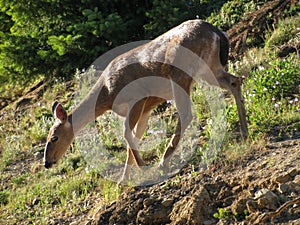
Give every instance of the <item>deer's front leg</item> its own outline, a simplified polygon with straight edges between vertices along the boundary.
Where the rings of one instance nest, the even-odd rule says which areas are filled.
[[[248,137],[248,129],[246,117],[246,110],[244,104],[241,87],[242,85],[242,83],[241,78],[231,76],[231,81],[229,85],[230,85],[230,90],[233,95],[234,96],[238,111],[239,120],[240,124],[240,128],[243,139]]]
[[[221,76],[217,78],[220,86],[230,91],[233,95],[237,106],[241,133],[244,138],[248,138],[248,129],[246,117],[246,111],[243,100],[241,88],[242,84],[241,78],[237,77],[234,76],[229,73],[223,71]]]

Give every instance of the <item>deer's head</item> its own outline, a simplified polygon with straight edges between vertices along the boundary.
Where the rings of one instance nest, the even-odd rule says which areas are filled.
[[[51,168],[53,164],[57,163],[58,161],[63,155],[67,150],[71,144],[74,138],[74,135],[72,125],[68,120],[68,116],[65,110],[61,104],[57,101],[55,101],[52,106],[52,111],[55,118],[55,122],[53,126],[51,127],[47,138],[47,142],[45,147],[44,158],[44,165],[46,169]]]

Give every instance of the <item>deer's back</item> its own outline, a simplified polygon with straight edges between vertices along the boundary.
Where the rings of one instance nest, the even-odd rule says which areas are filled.
[[[195,59],[200,58],[209,67],[214,70],[218,70],[223,68],[227,64],[229,47],[228,39],[222,32],[212,25],[201,20],[189,20],[177,26],[148,43],[133,49],[121,55],[112,61],[104,71],[102,75],[105,76],[106,84],[109,90],[113,91],[116,89],[120,89],[135,80],[140,78],[152,76],[157,76],[169,78],[170,74],[163,71],[164,65],[167,64],[171,64],[173,68],[178,65],[176,60],[179,60],[181,64],[189,65]],[[185,49],[193,53],[196,57],[185,57],[185,55],[181,53],[181,49]]]

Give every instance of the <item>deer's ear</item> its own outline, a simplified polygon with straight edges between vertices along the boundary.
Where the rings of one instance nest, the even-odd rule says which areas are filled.
[[[53,116],[55,114],[55,110],[57,106],[59,103],[57,100],[54,102],[53,102],[52,106],[52,110]]]
[[[59,119],[62,123],[65,123],[67,120],[67,114],[65,110],[61,104],[57,101],[56,100],[53,104],[52,108],[55,119]]]

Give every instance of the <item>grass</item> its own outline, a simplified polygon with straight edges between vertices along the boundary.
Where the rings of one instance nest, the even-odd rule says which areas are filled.
[[[91,135],[91,147],[97,147],[101,145],[108,150],[106,161],[97,168],[87,162],[87,155],[80,150],[88,143],[78,139],[67,154],[55,168],[46,171],[42,165],[41,153],[43,152],[43,145],[49,128],[53,121],[51,110],[52,101],[59,99],[70,110],[76,104],[70,100],[71,93],[66,91],[67,82],[61,81],[53,81],[52,88],[47,90],[39,101],[32,103],[30,107],[16,113],[14,107],[10,106],[1,112],[0,137],[0,215],[0,224],[17,224],[21,222],[29,224],[49,224],[55,218],[61,218],[60,223],[70,223],[75,216],[87,215],[89,211],[94,209],[96,202],[107,203],[115,200],[124,189],[112,181],[102,177],[97,169],[104,171],[109,165],[110,159],[114,157],[119,166],[123,166],[126,156],[124,140],[122,136],[121,122],[113,115],[108,113],[101,117],[97,121],[91,128],[95,128],[97,135]],[[300,130],[300,106],[299,55],[292,54],[285,58],[278,59],[272,50],[277,48],[291,40],[294,41],[295,24],[291,18],[281,22],[275,32],[271,32],[265,41],[266,47],[250,49],[241,61],[229,64],[229,68],[232,73],[239,76],[246,75],[243,91],[249,124],[250,138],[242,143],[237,132],[237,110],[232,97],[225,99],[226,125],[221,129],[226,129],[219,156],[225,162],[234,162],[252,152],[255,146],[265,146],[266,139],[273,136],[277,140],[291,137]],[[190,135],[195,133],[197,142],[183,142],[186,148],[195,150],[192,160],[187,162],[192,164],[193,174],[197,175],[196,168],[201,160],[205,160],[205,150],[208,140],[215,134],[210,111],[207,106],[207,98],[200,88],[195,87],[193,94],[194,111],[197,116],[191,127]],[[143,154],[150,164],[157,163],[167,144],[174,126],[173,119],[176,115],[174,107],[170,104],[164,112],[156,111],[153,115],[144,136],[144,141],[140,148],[146,150]],[[187,156],[177,151],[172,162],[173,167]],[[219,211],[216,217],[220,218],[227,217],[226,211]],[[279,41],[286,32],[287,37],[284,42]],[[220,115],[215,116],[220,119]]]
[[[276,28],[274,28],[273,32],[270,32],[266,42],[266,47],[271,49],[275,48],[275,50],[277,46],[285,45],[286,43],[291,44],[299,43],[299,32],[300,16],[298,15],[299,16],[289,17],[283,20],[281,20]],[[298,34],[298,39],[297,37]]]

